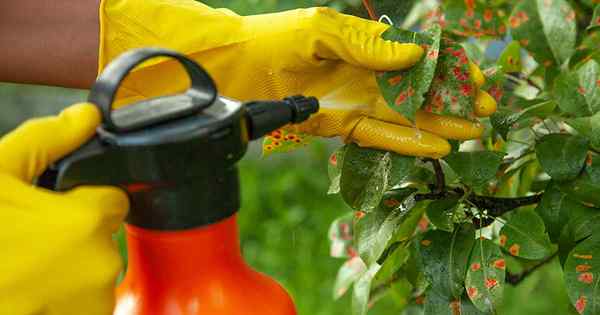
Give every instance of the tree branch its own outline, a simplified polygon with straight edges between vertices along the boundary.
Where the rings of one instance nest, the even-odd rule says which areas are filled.
[[[375,11],[370,2],[370,0],[362,0],[363,4],[367,11],[369,16],[372,20],[377,20],[379,19]]]
[[[518,274],[513,274],[507,273],[506,276],[506,282],[515,285],[519,284],[522,281],[528,276],[541,267],[547,264],[553,260],[554,258],[558,256],[558,251],[541,261],[537,264]]]

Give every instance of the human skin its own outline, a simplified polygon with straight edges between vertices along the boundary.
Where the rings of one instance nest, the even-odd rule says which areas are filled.
[[[0,81],[7,82],[50,85],[74,88],[89,88],[94,81],[97,74],[99,31],[99,23],[98,10],[100,0],[5,0],[0,2],[0,50],[2,58],[0,62]]]

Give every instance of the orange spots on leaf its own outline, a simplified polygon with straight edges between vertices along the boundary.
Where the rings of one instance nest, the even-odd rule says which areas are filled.
[[[551,66],[553,63],[553,61],[551,60],[545,60],[543,63],[544,66],[547,67]]]
[[[472,299],[475,299],[477,297],[478,293],[478,292],[477,288],[473,287],[469,287],[468,289],[467,287],[467,292],[468,296]]]
[[[591,269],[591,265],[585,264],[581,264],[576,266],[576,271],[579,272],[586,272],[590,270]]]
[[[353,258],[358,256],[358,252],[351,246],[350,246],[346,248],[347,255],[351,258]]]
[[[285,136],[285,139],[288,140],[292,140],[292,141],[297,139],[297,135],[293,134],[289,134]]]
[[[588,254],[574,254],[573,257],[586,260],[590,260],[594,257],[592,255]]]
[[[529,42],[529,40],[527,39],[523,39],[519,40],[519,43],[523,46],[528,46]]]
[[[510,254],[514,256],[518,256],[520,249],[520,245],[516,244],[513,244],[509,249]]]
[[[433,49],[428,51],[427,58],[433,60],[438,58],[439,54],[439,50],[437,49]]]
[[[600,87],[600,79],[596,81],[596,85],[599,87]],[[600,22],[599,21],[599,23],[600,23]]]
[[[576,310],[582,315],[585,310],[587,302],[587,298],[583,295],[579,297],[576,302],[575,305]]]
[[[498,285],[498,281],[496,279],[492,278],[488,278],[486,279],[485,280],[485,284],[486,288],[490,289]]]
[[[507,236],[503,234],[499,236],[499,242],[500,246],[504,247],[506,244],[507,240]]]
[[[330,156],[329,160],[330,164],[334,166],[338,165],[337,164],[337,157],[336,153],[334,153]]]
[[[388,84],[392,86],[396,86],[397,85],[401,82],[402,78],[401,74],[396,76],[392,77],[388,79]]]
[[[415,304],[419,305],[423,305],[425,301],[425,297],[424,295],[420,295],[415,298]]]
[[[581,283],[591,284],[593,281],[593,274],[589,272],[587,272],[580,274],[578,277],[578,281],[583,282]]]
[[[520,12],[516,12],[518,13],[516,14],[521,21],[523,23],[527,22],[529,19],[529,18],[525,11],[518,11]]]
[[[428,228],[429,222],[429,220],[424,216],[419,220],[418,225],[418,227],[420,231],[424,231]]]
[[[574,10],[570,10],[567,14],[566,16],[566,20],[570,22],[574,21],[575,19],[575,12]]]
[[[344,240],[351,240],[352,238],[350,227],[350,225],[346,223],[342,223],[341,225],[340,223],[341,239]]]
[[[475,20],[474,22],[474,26],[476,29],[480,29],[481,27],[481,20]]]
[[[461,305],[459,300],[455,300],[451,302],[450,301],[449,308],[451,309],[452,315],[460,315],[461,313]]]
[[[407,97],[407,94],[405,92],[401,92],[397,97],[395,100],[395,105],[399,106],[403,104]]]
[[[465,96],[470,96],[472,94],[473,90],[473,86],[470,84],[463,84],[460,88],[461,93]]]
[[[498,32],[501,34],[504,34],[506,31],[506,27],[503,25],[502,25],[498,28]]]
[[[483,17],[486,22],[490,22],[491,21],[493,17],[493,13],[491,9],[485,9]]]
[[[386,207],[395,207],[401,204],[400,203],[400,202],[394,198],[390,198],[383,201],[383,202]]]
[[[361,219],[367,214],[363,211],[357,210],[359,211],[355,211],[354,216],[357,219]]]
[[[432,242],[431,241],[431,240],[424,239],[420,242],[421,244],[422,245],[426,247],[430,246]]]
[[[481,264],[479,263],[475,263],[471,264],[471,267],[470,267],[472,271],[477,271],[481,269]]]
[[[578,93],[582,95],[584,95],[586,92],[585,88],[583,86],[579,86],[577,89]]]
[[[267,145],[264,147],[267,151],[271,151],[273,148],[273,146],[271,145]]]
[[[503,259],[499,259],[495,261],[494,262],[494,267],[498,268],[499,269],[505,269],[505,260]]]

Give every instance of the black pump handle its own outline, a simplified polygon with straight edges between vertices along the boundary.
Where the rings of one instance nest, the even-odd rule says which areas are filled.
[[[109,64],[102,72],[93,86],[87,100],[98,106],[102,113],[103,119],[103,126],[105,130],[116,132],[137,129],[159,122],[195,113],[211,105],[217,97],[217,91],[214,81],[202,67],[187,57],[174,51],[158,48],[142,48],[129,51],[121,55]],[[118,125],[114,120],[112,106],[118,89],[125,77],[137,66],[147,60],[155,57],[170,57],[176,60],[183,66],[191,81],[191,85],[182,95],[164,96],[146,100],[126,107],[128,111],[121,114],[123,118],[136,120],[128,126]],[[174,102],[180,106],[173,106]]]

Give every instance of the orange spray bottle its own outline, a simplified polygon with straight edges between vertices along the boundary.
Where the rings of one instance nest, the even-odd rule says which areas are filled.
[[[89,101],[99,106],[103,114],[103,123],[92,140],[45,172],[37,184],[55,190],[67,190],[79,185],[115,185],[123,188],[129,195],[131,206],[126,225],[129,263],[125,278],[118,288],[115,315],[296,315],[292,299],[277,282],[249,267],[241,256],[235,213],[239,207],[239,184],[236,163],[245,153],[248,142],[287,124],[302,122],[318,110],[318,100],[295,95],[280,101],[259,101],[242,104],[219,96],[211,78],[200,66],[184,56],[168,50],[148,48],[128,52],[113,61],[102,73],[90,92]],[[179,62],[190,76],[191,87],[183,93],[146,100],[112,111],[112,103],[120,84],[129,72],[142,62],[155,57],[169,57]]]

